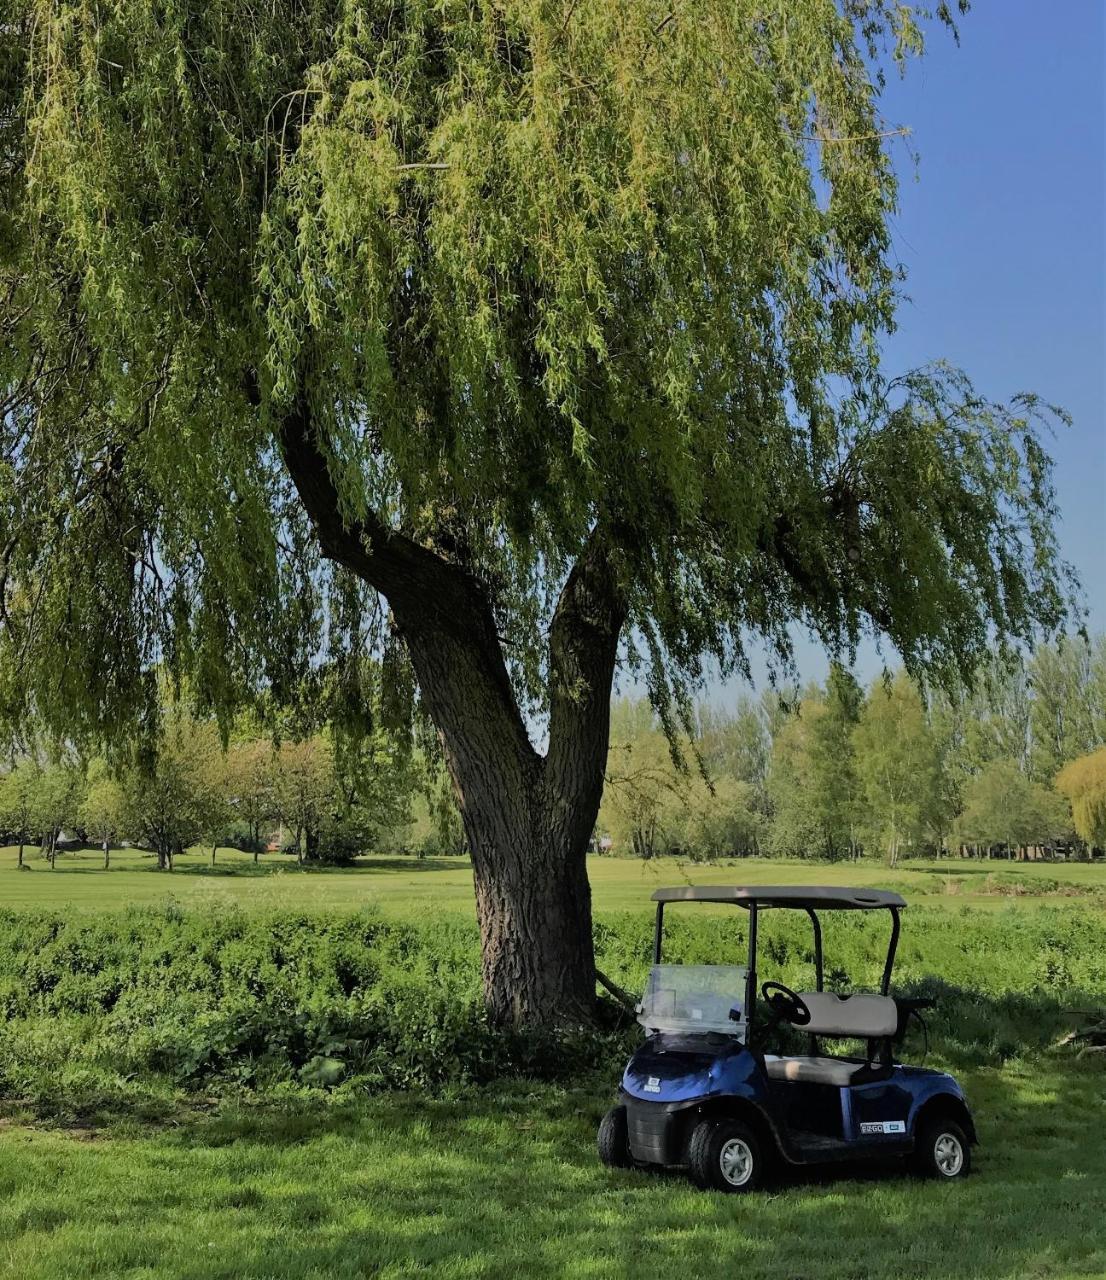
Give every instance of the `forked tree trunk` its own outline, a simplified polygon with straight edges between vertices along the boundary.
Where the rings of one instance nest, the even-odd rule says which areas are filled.
[[[619,637],[627,612],[605,528],[595,526],[565,582],[549,628],[549,747],[544,757],[534,749],[515,697],[485,585],[461,565],[371,516],[347,525],[306,407],[300,404],[282,423],[280,442],[289,473],[315,528],[324,556],[342,565],[386,597],[417,676],[422,703],[436,725],[460,810],[473,861],[486,1004],[495,1021],[517,1025],[555,1025],[590,1019],[595,1012],[595,975],[590,898],[585,855],[600,802],[609,738],[610,700]]]
[[[555,1024],[590,1020],[595,1010],[595,967],[586,851],[601,799],[609,739],[610,698],[621,618],[607,565],[598,557],[581,559],[571,573],[556,610],[550,636],[551,689],[548,751],[544,757],[533,748],[515,701],[488,610],[474,608],[462,637],[411,628],[405,633],[424,702],[438,728],[471,851],[482,947],[484,1000],[494,1020],[515,1025]]]

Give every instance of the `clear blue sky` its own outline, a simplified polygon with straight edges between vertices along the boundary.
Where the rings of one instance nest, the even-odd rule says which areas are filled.
[[[887,348],[887,370],[906,369],[940,356],[968,370],[982,393],[1001,400],[1021,390],[1033,390],[1072,413],[1075,425],[1055,439],[1056,481],[1063,516],[1061,545],[1083,580],[1091,629],[1106,630],[1106,93],[1106,7],[1101,0],[974,0],[971,12],[960,21],[960,45],[938,30],[931,31],[926,58],[909,66],[904,80],[890,78],[883,106],[889,123],[911,127],[910,144],[894,144],[901,177],[901,211],[895,222],[895,251],[909,273],[899,330]],[[820,677],[827,667],[821,650],[802,642],[797,652],[803,676]],[[858,674],[872,677],[881,666],[874,652],[859,655]],[[713,686],[712,699],[729,703],[738,689]],[[909,150],[921,156],[916,171]]]

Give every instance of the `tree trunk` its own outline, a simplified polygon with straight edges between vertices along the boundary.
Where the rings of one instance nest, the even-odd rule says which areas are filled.
[[[591,1019],[595,1009],[595,973],[586,846],[598,812],[609,740],[610,693],[626,606],[603,524],[595,525],[562,588],[549,630],[549,746],[544,758],[532,745],[512,687],[486,585],[464,567],[372,515],[347,524],[306,406],[300,404],[282,421],[280,441],[288,471],[315,529],[324,556],[344,566],[386,598],[416,674],[422,703],[438,730],[473,862],[486,1005],[495,1021],[517,1025],[553,1025]]]
[[[550,763],[535,752],[524,734],[506,733],[502,706],[479,698],[479,684],[454,653],[417,641],[410,647],[422,689],[430,688],[449,770],[453,780],[472,857],[477,910],[482,942],[482,970],[485,1001],[494,1020],[515,1025],[587,1020],[594,1010],[595,986],[590,893],[586,868],[586,843],[597,813],[603,772],[586,750],[570,751],[554,777]]]
[[[21,833],[18,851],[18,857],[17,866],[21,869],[24,865],[24,849],[25,839]]]
[[[216,860],[217,844],[213,843],[211,854],[211,864],[213,868],[216,864]]]
[[[108,871],[110,863],[110,856],[109,841],[105,839],[103,842],[103,850],[104,858],[103,869]]]
[[[489,611],[472,601],[463,642],[450,635],[407,633],[408,648],[427,708],[438,728],[473,860],[485,1001],[494,1020],[515,1025],[574,1022],[591,1018],[595,1007],[595,971],[586,847],[598,813],[609,741],[609,707],[621,613],[609,607],[613,586],[605,560],[584,555],[569,575],[556,610],[550,634],[551,687],[548,753],[543,757],[534,750],[515,702]]]

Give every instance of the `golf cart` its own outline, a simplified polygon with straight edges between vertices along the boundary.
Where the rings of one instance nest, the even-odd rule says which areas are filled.
[[[610,1167],[657,1166],[685,1168],[699,1187],[735,1193],[754,1189],[773,1160],[796,1166],[848,1160],[907,1157],[917,1172],[946,1181],[967,1175],[976,1128],[961,1088],[951,1076],[933,1069],[903,1065],[894,1058],[910,1020],[934,1001],[891,997],[889,989],[905,900],[893,892],[829,887],[686,886],[657,890],[653,964],[637,1017],[648,1035],[625,1068],[618,1104],[602,1119],[598,1134],[599,1157]],[[890,920],[890,940],[879,993],[841,995],[824,990],[821,910],[886,911]],[[680,902],[731,903],[747,912],[748,965],[677,965],[661,963],[665,905]],[[757,920],[769,908],[805,912],[813,928],[814,991],[794,992],[778,981],[766,981],[759,989],[770,1015],[757,1025]],[[808,1036],[806,1054],[770,1055],[762,1047],[781,1025]],[[853,1057],[825,1053],[822,1040],[861,1042],[864,1051]]]

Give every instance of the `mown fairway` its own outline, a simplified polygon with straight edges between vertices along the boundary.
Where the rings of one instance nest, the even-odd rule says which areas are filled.
[[[53,872],[35,849],[25,850],[26,870],[16,870],[16,849],[0,849],[0,906],[96,911],[175,900],[183,906],[236,904],[246,908],[356,909],[371,906],[400,914],[420,914],[429,909],[473,911],[471,864],[463,858],[361,858],[350,868],[300,868],[291,856],[267,853],[255,866],[251,855],[220,848],[213,868],[209,850],[194,849],[176,859],[173,873],[158,872],[153,855],[135,850],[113,851],[107,873],[97,850],[60,854]],[[705,865],[662,857],[648,862],[625,858],[591,857],[589,871],[596,911],[648,909],[648,897],[657,886],[686,883],[794,883],[857,884],[898,890],[909,899],[927,904],[1000,906],[1022,896],[1037,900],[1106,899],[1106,865],[1099,863],[1015,863],[971,860],[909,861],[892,871],[879,861],[831,863],[749,858]]]
[[[785,1179],[745,1199],[697,1193],[680,1178],[604,1171],[594,1157],[594,1127],[616,1088],[621,1050],[608,1044],[561,1083],[508,1076],[480,1086],[447,1074],[458,1052],[478,1079],[487,1046],[479,1027],[471,878],[467,862],[367,859],[347,871],[303,871],[271,854],[257,868],[242,854],[193,851],[169,877],[138,852],[116,853],[106,874],[96,853],[62,854],[53,873],[32,853],[30,870],[18,872],[10,850],[0,854],[0,905],[17,908],[0,922],[0,996],[7,1018],[0,1045],[0,1276],[56,1280],[89,1276],[210,1278],[444,1277],[823,1277],[835,1280],[1106,1276],[1106,1086],[1100,1057],[1056,1047],[1068,1002],[1106,1004],[1104,866],[914,863],[902,868],[749,860],[723,867],[592,859],[602,964],[633,986],[646,964],[650,890],[660,882],[855,882],[900,888],[917,908],[906,916],[899,978],[907,986],[936,977],[951,983],[931,1024],[930,1064],[952,1068],[970,1091],[982,1138],[972,1179],[952,1188],[914,1182],[895,1169]],[[287,1046],[252,1073],[285,1020],[340,1038],[346,1009],[360,1025],[362,1065],[333,1091],[312,1087]],[[858,986],[877,971],[883,928],[862,935],[841,919],[827,927],[827,963],[844,963]],[[795,980],[805,962],[802,940],[782,916],[764,934],[782,977]],[[687,927],[678,945],[714,950],[732,936],[718,916]],[[117,909],[144,903],[152,913],[120,916]]]
[[[1099,1140],[1106,1118],[1101,1072],[1014,1067],[965,1076],[984,1125],[976,1175],[960,1187],[920,1184],[897,1174],[827,1177],[778,1186],[742,1199],[695,1192],[680,1178],[603,1171],[593,1154],[594,1125],[605,1103],[602,1082],[575,1090],[519,1085],[490,1088],[456,1100],[396,1094],[341,1108],[236,1107],[183,1109],[149,1124],[45,1129],[13,1125],[0,1138],[0,1262],[11,1277],[188,1277],[406,1280],[413,1275],[510,1280],[514,1277],[763,1278],[982,1280],[1106,1275],[1106,1146]]]

